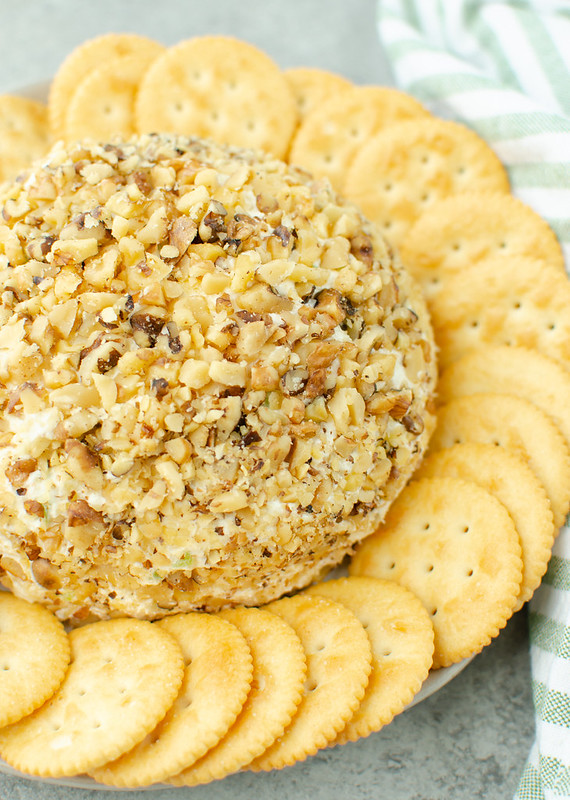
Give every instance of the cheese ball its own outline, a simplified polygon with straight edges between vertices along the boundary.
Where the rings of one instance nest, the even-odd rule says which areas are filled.
[[[351,553],[355,544],[374,531],[419,462],[433,428],[433,396],[436,372],[433,338],[423,299],[394,252],[356,208],[337,197],[327,183],[266,155],[185,137],[149,134],[126,142],[61,144],[0,193],[0,403],[0,582],[22,598],[43,603],[69,623],[122,615],[151,619],[193,609],[212,611],[232,605],[260,605],[313,582]]]

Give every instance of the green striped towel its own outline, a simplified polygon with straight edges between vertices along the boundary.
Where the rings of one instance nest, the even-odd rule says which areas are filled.
[[[499,3],[492,0],[380,0],[378,7],[378,32],[393,70],[396,84],[420,98],[435,114],[465,122],[489,142],[508,169],[514,193],[547,220],[560,238],[570,272],[570,2],[563,0],[513,0]],[[536,721],[536,738],[520,781],[515,800],[552,800],[570,796],[570,528],[564,527],[557,539],[549,568],[541,586],[530,603],[531,664]]]

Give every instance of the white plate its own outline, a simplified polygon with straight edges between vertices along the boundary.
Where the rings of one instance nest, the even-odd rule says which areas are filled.
[[[441,689],[461,672],[470,663],[474,655],[452,666],[433,671],[429,674],[422,687],[405,709],[404,712],[426,699]],[[60,786],[89,789],[94,790],[109,791],[110,787],[98,783],[87,776],[81,776],[66,778],[42,778],[21,773],[0,759],[0,772],[33,781],[39,781]],[[22,96],[39,101],[46,102],[50,83],[46,82],[23,87],[16,93]],[[165,784],[156,784],[146,789],[150,789],[173,788]],[[117,789],[113,786],[113,791],[145,791],[145,789]],[[329,577],[335,577],[341,570],[332,572]]]

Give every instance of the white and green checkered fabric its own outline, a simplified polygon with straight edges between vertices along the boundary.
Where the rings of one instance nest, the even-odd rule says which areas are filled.
[[[489,142],[508,169],[514,194],[546,218],[559,237],[570,273],[570,1],[564,0],[513,0],[499,3],[493,0],[380,0],[378,7],[378,32],[392,67],[396,84],[421,99],[435,114],[465,122]],[[517,800],[552,800],[570,796],[570,529],[566,526],[558,536],[549,569],[530,604],[531,665],[536,719],[536,738],[516,795]]]

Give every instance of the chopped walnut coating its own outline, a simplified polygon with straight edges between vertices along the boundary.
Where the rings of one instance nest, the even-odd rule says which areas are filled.
[[[4,190],[0,231],[0,400],[3,410],[0,426],[1,496],[0,579],[20,594],[49,604],[63,619],[124,614],[153,618],[182,610],[263,603],[315,579],[323,568],[333,566],[381,521],[389,503],[408,478],[423,451],[432,426],[430,409],[435,373],[433,342],[422,299],[373,227],[352,206],[339,202],[328,186],[278,161],[194,139],[147,135],[126,144],[58,146],[22,180]]]

